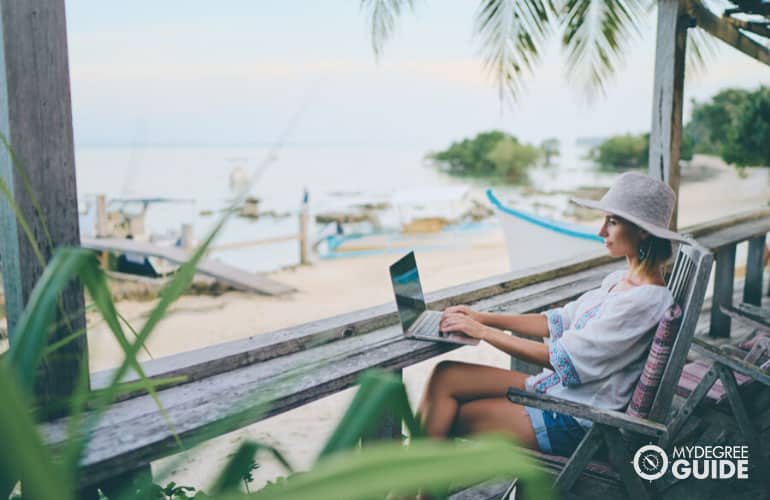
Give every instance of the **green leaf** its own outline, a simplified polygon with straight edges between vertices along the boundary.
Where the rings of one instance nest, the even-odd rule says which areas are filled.
[[[395,375],[377,370],[370,370],[363,374],[359,382],[359,388],[353,400],[350,404],[345,414],[319,455],[319,459],[340,451],[355,447],[361,438],[372,430],[381,420],[387,411],[392,413],[399,421],[403,419],[413,436],[418,437],[424,434],[419,424],[412,413],[404,386],[401,380]]]
[[[457,442],[425,440],[414,440],[407,449],[397,443],[383,443],[373,444],[363,449],[342,452],[319,461],[310,472],[294,475],[284,482],[264,489],[247,497],[268,500],[297,500],[309,498],[320,500],[383,498],[388,494],[409,495],[419,491],[431,491],[468,486],[492,479],[519,478],[526,483],[531,498],[546,499],[554,496],[546,477],[522,451],[509,440],[500,436],[480,436],[472,442]]]
[[[30,413],[26,410],[30,407],[27,397],[19,390],[15,374],[6,363],[0,363],[0,439],[3,448],[0,457],[0,485],[14,485],[21,479],[25,498],[68,500],[72,498],[73,484],[60,465],[52,460],[49,450],[45,447]]]
[[[480,40],[480,50],[485,71],[493,77],[498,87],[499,98],[502,103],[506,97],[516,100],[521,87],[521,78],[524,70],[531,70],[539,58],[539,52],[546,38],[551,33],[552,16],[555,11],[552,1],[536,0],[482,0],[475,16],[475,36]]]
[[[384,45],[391,36],[395,28],[397,20],[401,13],[406,8],[412,10],[414,6],[414,0],[361,0],[360,5],[360,9],[366,13],[370,27],[371,39],[371,43],[375,58],[379,60],[383,51]]]
[[[48,336],[48,329],[55,316],[59,294],[69,281],[79,274],[88,263],[89,259],[95,260],[95,256],[90,251],[57,251],[33,289],[25,309],[16,326],[17,335],[14,343],[10,345],[7,361],[14,372],[18,383],[26,393],[31,394],[34,384],[37,367],[45,352]]]
[[[567,54],[567,73],[569,78],[582,83],[589,96],[595,89],[604,92],[607,79],[614,74],[616,66],[627,50],[629,41],[640,34],[639,28],[644,18],[645,6],[648,2],[641,0],[565,0],[558,11],[558,17],[563,29],[562,44]]]
[[[253,460],[258,447],[254,442],[244,442],[239,446],[234,455],[230,458],[211,489],[210,493],[214,495],[233,490],[237,490],[244,474],[248,471]]]

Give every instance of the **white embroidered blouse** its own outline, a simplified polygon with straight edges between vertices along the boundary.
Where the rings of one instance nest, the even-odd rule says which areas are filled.
[[[673,305],[673,298],[666,286],[644,285],[613,292],[611,288],[627,275],[627,271],[616,271],[606,277],[599,288],[588,292],[562,307],[543,312],[548,317],[549,341],[549,361],[555,370],[548,369],[527,378],[525,384],[526,389],[606,409],[617,410],[624,409],[641,374],[656,326],[667,309]],[[582,419],[576,419],[584,426],[589,427],[592,422]]]

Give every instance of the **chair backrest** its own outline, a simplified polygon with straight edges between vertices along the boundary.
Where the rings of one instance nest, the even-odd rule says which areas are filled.
[[[681,321],[677,335],[647,419],[665,423],[671,406],[673,395],[687,356],[700,314],[713,262],[713,255],[706,249],[696,244],[691,245],[680,245],[668,283],[668,287],[671,291],[675,302],[680,305],[682,312]]]

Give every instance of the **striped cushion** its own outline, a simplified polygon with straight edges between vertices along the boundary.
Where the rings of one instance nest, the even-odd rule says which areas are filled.
[[[679,329],[682,315],[682,311],[679,305],[675,304],[665,312],[656,329],[648,356],[641,375],[626,411],[630,415],[645,418],[649,413]]]

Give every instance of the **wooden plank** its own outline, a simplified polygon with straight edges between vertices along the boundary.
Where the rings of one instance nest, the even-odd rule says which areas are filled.
[[[679,410],[674,418],[668,425],[668,436],[666,442],[660,446],[667,448],[667,444],[675,442],[678,438],[678,433],[688,419],[692,418],[692,413],[708,392],[715,382],[718,376],[716,370],[711,368],[704,376],[694,391],[690,394],[685,403]]]
[[[365,335],[347,337],[315,347],[272,358],[182,385],[160,391],[160,397],[171,419],[188,446],[304,404],[353,385],[364,370],[374,367],[398,369],[454,349],[454,345],[404,339],[399,325],[394,324]],[[92,484],[128,468],[134,468],[177,451],[172,436],[149,396],[141,396],[112,406],[94,432],[94,437],[83,463],[85,483]],[[520,296],[508,305],[525,311],[546,308],[555,300],[544,284],[537,284],[541,291],[532,295],[525,290],[510,292]],[[61,443],[66,438],[66,418],[41,428],[51,444]],[[272,390],[263,400],[243,402],[248,395],[264,393],[267,386]],[[570,291],[565,283],[564,292]]]
[[[604,442],[599,427],[592,426],[583,438],[576,449],[570,457],[568,461],[556,478],[555,485],[565,496],[581,475],[586,466],[594,456]]]
[[[622,412],[602,409],[575,402],[538,393],[524,391],[513,388],[509,388],[507,395],[508,399],[514,403],[538,408],[549,411],[563,413],[574,417],[588,419],[595,423],[599,423],[656,438],[660,438],[666,435],[667,431],[666,426],[652,421],[631,416]]]
[[[732,371],[724,365],[716,361],[714,367],[727,393],[731,408],[737,424],[744,438],[750,446],[752,468],[761,475],[761,479],[765,485],[767,491],[770,491],[770,476],[766,475],[770,468],[762,447],[759,434],[756,432],[747,413]]]
[[[648,417],[651,421],[664,422],[667,418],[670,411],[674,392],[680,377],[699,320],[712,266],[713,256],[704,249],[696,246],[681,247],[678,257],[683,260],[683,272],[688,272],[689,276],[687,285],[683,287],[684,297],[676,297],[683,309],[680,329],[665,368]]]
[[[692,347],[695,352],[702,356],[720,363],[739,373],[749,376],[770,387],[770,375],[761,370],[756,366],[741,360],[725,355],[719,348],[704,341],[698,338],[694,338]]]
[[[761,304],[765,246],[766,234],[753,238],[749,241],[744,288],[743,302],[746,303],[759,306]]]
[[[682,232],[690,235],[699,240],[708,234],[749,222],[754,222],[762,219],[766,219],[770,218],[770,208],[761,208],[757,209],[752,209],[725,216],[718,219],[711,220],[682,228]],[[700,243],[708,248],[714,248],[707,245]]]
[[[770,28],[766,22],[762,23],[758,22],[752,22],[727,16],[723,16],[721,20],[737,28],[745,30],[770,39]]]
[[[721,249],[749,239],[761,237],[770,231],[770,217],[764,217],[759,219],[747,221],[727,227],[713,231],[703,231],[700,236],[695,236],[699,244],[713,251],[718,253]]]
[[[745,323],[751,327],[770,334],[770,317],[769,319],[763,311],[761,314],[753,314],[747,309],[750,307],[756,307],[756,306],[744,304],[738,304],[738,306],[734,307],[723,305],[719,306],[722,313],[733,319],[735,319],[741,323]]]
[[[712,298],[711,321],[709,335],[714,338],[721,337],[725,338],[730,337],[730,328],[731,324],[730,317],[722,313],[719,306],[724,305],[731,306],[732,302],[735,268],[735,262],[736,246],[734,243],[725,247],[721,247],[718,251],[716,258],[716,264],[713,299]]]
[[[746,36],[737,29],[714,14],[698,0],[689,0],[687,3],[687,9],[691,16],[695,18],[698,27],[743,53],[765,64],[770,65],[770,49]]]
[[[618,471],[628,494],[628,498],[636,500],[645,500],[651,498],[642,480],[636,473],[632,466],[632,456],[624,442],[618,429],[605,426],[599,425],[602,436],[603,435],[608,451],[609,459],[614,469]]]
[[[10,343],[15,343],[15,327],[34,286],[56,247],[79,245],[77,195],[64,0],[34,0],[24,1],[2,0],[0,4],[2,47],[0,51],[0,131],[9,141],[18,161],[16,166],[5,149],[0,145],[0,175],[10,190],[21,215],[26,221],[45,262],[39,261],[27,236],[16,223],[14,211],[4,197],[0,203],[0,248]],[[39,399],[51,414],[61,414],[69,408],[54,408],[73,391],[81,360],[87,363],[87,336],[81,335],[48,358],[41,368],[37,385]],[[78,282],[72,282],[64,289],[56,322],[63,324],[47,339],[53,343],[85,327],[83,290]],[[39,203],[37,210],[33,199]]]
[[[219,281],[238,289],[270,295],[281,295],[297,291],[294,288],[268,278],[261,274],[251,273],[212,259],[202,259],[197,268],[197,273],[215,278]],[[190,259],[190,253],[181,248],[169,246],[161,246],[141,241],[115,238],[83,238],[81,245],[85,248],[101,251],[108,251],[127,252],[162,258],[172,263],[181,265]]]
[[[658,0],[658,11],[653,98],[653,109],[649,151],[649,175],[668,184],[678,196],[679,191],[680,175],[679,160],[680,156],[682,121],[682,112],[687,28],[680,0]],[[677,202],[670,223],[671,229],[677,229]]]
[[[397,325],[399,320],[394,303],[389,303],[243,339],[147,361],[142,364],[149,377],[184,376],[191,381],[288,354]],[[478,287],[467,286],[451,287],[425,295],[429,309],[440,310],[452,304],[471,303],[480,310],[492,312],[535,312],[560,305],[599,285],[604,276],[624,265],[618,261],[602,264],[605,260],[592,261],[601,265],[571,273],[570,269],[582,269],[584,262],[579,262],[574,268],[569,265],[557,268],[556,272],[546,272],[523,276],[519,273],[507,274],[477,282]],[[113,375],[112,369],[92,374],[92,387],[99,388],[106,386]],[[136,380],[135,374],[129,374],[124,381]],[[142,393],[136,392],[123,395],[129,397]],[[502,294],[496,290],[509,290]]]

